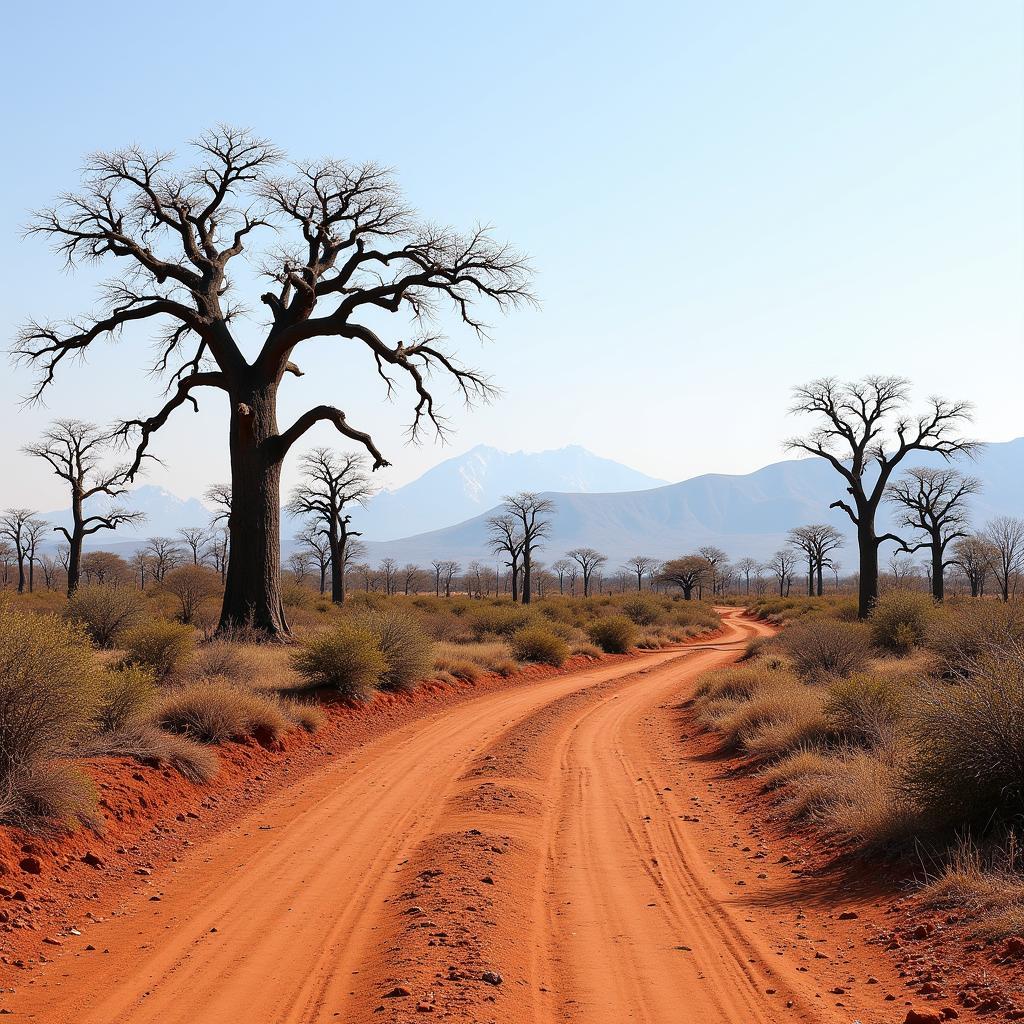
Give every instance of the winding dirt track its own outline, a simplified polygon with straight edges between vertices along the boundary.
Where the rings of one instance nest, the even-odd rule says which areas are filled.
[[[653,743],[653,715],[665,724],[699,672],[734,658],[744,641],[765,629],[728,611],[720,640],[492,693],[401,728],[358,749],[249,814],[143,889],[126,912],[95,925],[35,984],[22,989],[13,1005],[18,1018],[55,1024],[183,1024],[411,1021],[428,1012],[444,1020],[548,1022],[850,1020],[814,1000],[815,979],[779,951],[779,938],[734,900],[733,882],[708,862],[707,839],[696,839],[687,814],[708,799],[708,782],[686,777],[681,750]]]

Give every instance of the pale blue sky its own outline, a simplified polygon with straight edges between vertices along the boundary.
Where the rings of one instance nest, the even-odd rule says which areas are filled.
[[[1019,0],[920,0],[629,4],[311,3],[297,7],[224,0],[216,4],[22,3],[8,10],[3,82],[7,150],[1,170],[2,331],[6,340],[25,316],[58,317],[90,308],[92,271],[68,277],[42,243],[18,237],[26,211],[75,186],[82,155],[132,142],[184,152],[186,140],[217,121],[250,126],[299,157],[332,155],[393,165],[413,203],[429,218],[462,226],[483,219],[533,256],[542,308],[497,322],[491,345],[457,334],[460,353],[491,372],[506,392],[499,404],[467,415],[448,405],[458,429],[449,449],[402,447],[409,405],[384,406],[371,363],[319,345],[301,360],[308,376],[282,394],[282,421],[316,401],[331,400],[377,437],[396,467],[381,482],[402,483],[445,456],[481,443],[532,451],[573,442],[667,479],[709,471],[742,472],[782,457],[780,441],[797,426],[785,417],[789,386],[821,374],[900,373],[931,390],[978,403],[977,435],[995,441],[1024,434],[1020,395],[1024,360],[1024,9]],[[86,365],[66,368],[45,409],[18,410],[28,377],[0,373],[0,507],[20,502],[45,509],[65,503],[56,481],[16,451],[53,416],[71,414],[105,421],[153,409],[157,387],[140,373],[150,352],[136,336],[97,347]],[[148,478],[186,496],[225,476],[225,409],[214,397],[199,416],[181,410],[154,443],[167,464]],[[335,443],[326,426],[311,441]]]

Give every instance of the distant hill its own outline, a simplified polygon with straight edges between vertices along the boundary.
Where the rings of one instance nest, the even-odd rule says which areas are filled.
[[[443,528],[492,508],[506,495],[522,490],[579,493],[598,493],[642,490],[666,483],[613,461],[600,457],[577,445],[538,453],[508,452],[481,445],[461,455],[445,460],[412,482],[394,490],[381,492],[368,502],[366,509],[358,513],[359,526],[366,539],[382,541]]]
[[[844,496],[841,478],[820,458],[783,461],[744,475],[709,474],[659,488],[616,494],[551,494],[558,508],[542,558],[550,562],[576,546],[591,546],[605,553],[613,566],[637,552],[664,559],[687,552],[705,544],[715,544],[736,558],[745,556],[766,559],[784,543],[786,532],[795,525],[829,521],[851,539],[840,558],[848,568],[854,567],[853,530],[845,514],[828,508],[829,502]],[[975,462],[964,464],[964,470],[982,479],[983,491],[971,502],[976,521],[980,524],[998,514],[1024,515],[1024,438],[987,446]],[[400,540],[366,544],[371,562],[389,555],[403,562],[426,563],[433,558],[452,558],[462,561],[489,557],[486,541],[486,519],[494,510],[490,510],[448,528],[411,536]],[[931,456],[918,459],[914,465],[935,463]],[[879,521],[888,524],[889,510],[885,509]]]

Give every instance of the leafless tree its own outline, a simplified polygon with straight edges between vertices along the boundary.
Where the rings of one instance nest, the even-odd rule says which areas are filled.
[[[627,566],[630,571],[636,575],[638,593],[642,589],[643,576],[651,574],[657,565],[657,560],[649,556],[641,555],[636,555],[629,559]]]
[[[179,605],[179,618],[183,624],[193,624],[204,601],[221,593],[219,575],[211,568],[194,564],[184,564],[169,570],[161,582],[161,589],[177,598]]]
[[[306,554],[319,571],[319,587],[321,595],[325,593],[327,576],[331,566],[331,555],[330,544],[322,529],[317,524],[309,523],[300,533],[295,536],[295,541],[301,545],[301,550]]]
[[[714,594],[718,594],[718,586],[721,567],[725,565],[728,557],[725,551],[713,545],[706,545],[698,548],[697,555],[704,558],[710,567],[710,572],[705,580],[698,585],[698,591],[702,597],[702,588],[710,583]]]
[[[211,539],[211,535],[206,527],[188,527],[178,529],[177,534],[185,543],[192,555],[194,565],[199,565],[201,560],[201,552]]]
[[[736,570],[744,578],[744,591],[748,596],[750,592],[750,581],[751,575],[757,572],[760,568],[760,564],[756,559],[749,557],[745,557],[736,562]]]
[[[845,512],[857,528],[859,555],[859,616],[867,617],[878,595],[878,550],[886,540],[902,541],[894,535],[876,533],[876,515],[895,470],[912,451],[936,452],[947,460],[977,452],[978,443],[958,436],[958,432],[970,419],[970,404],[931,397],[925,412],[913,416],[906,411],[909,395],[909,382],[896,376],[871,376],[857,382],[841,383],[831,378],[820,379],[795,389],[795,400],[790,412],[814,415],[820,424],[810,435],[787,442],[790,449],[806,451],[829,462],[845,482],[850,501],[838,500],[830,505]]]
[[[953,549],[954,560],[965,576],[971,591],[971,596],[976,598],[984,595],[986,582],[997,556],[995,551],[985,538],[977,534],[972,534],[955,542]]]
[[[155,414],[123,422],[120,434],[136,444],[129,479],[141,468],[153,436],[182,405],[197,406],[196,389],[211,388],[228,396],[232,480],[231,551],[220,627],[251,624],[275,636],[289,632],[280,595],[279,497],[281,465],[290,448],[318,423],[326,423],[367,450],[375,468],[388,464],[369,434],[350,425],[342,409],[322,404],[308,409],[284,430],[277,426],[277,395],[284,374],[302,375],[293,360],[297,349],[314,338],[360,344],[371,359],[390,396],[405,382],[416,393],[410,434],[416,438],[428,424],[442,434],[446,427],[428,379],[436,371],[452,380],[466,401],[487,400],[494,391],[484,375],[460,365],[430,328],[445,303],[476,334],[486,332],[476,306],[483,300],[504,311],[530,300],[528,267],[523,257],[480,228],[465,235],[420,221],[406,205],[392,176],[378,166],[333,160],[295,164],[283,175],[275,172],[283,156],[271,143],[223,126],[196,140],[197,162],[180,171],[171,153],[149,153],[135,147],[88,157],[81,191],[34,215],[28,232],[50,239],[67,266],[108,260],[128,269],[106,287],[104,312],[60,324],[30,322],[21,332],[14,352],[38,373],[30,398],[40,398],[62,363],[131,323],[166,323],[155,369],[169,374],[169,399]],[[270,314],[258,353],[249,361],[239,342],[247,308],[233,297],[235,258],[259,267],[271,286],[260,298]],[[385,313],[408,315],[416,331],[391,344],[377,331]]]
[[[363,504],[374,492],[366,472],[367,464],[364,455],[352,452],[337,454],[326,448],[316,448],[302,456],[300,463],[304,480],[293,492],[286,509],[293,516],[308,516],[327,538],[331,555],[331,584],[332,600],[339,604],[345,601],[345,567],[349,540],[362,534],[351,528],[351,515],[344,510],[349,507]]]
[[[378,570],[382,578],[386,595],[390,596],[395,593],[397,581],[398,569],[398,563],[393,557],[386,557],[381,560]]]
[[[403,591],[406,596],[412,593],[418,592],[423,573],[420,567],[411,563],[407,563],[402,567],[401,572]]]
[[[94,582],[100,585],[106,585],[126,583],[132,579],[132,570],[125,560],[115,553],[101,550],[85,552],[82,558],[82,574],[88,584]]]
[[[1001,516],[991,521],[984,530],[983,537],[992,550],[992,570],[1000,589],[1000,593],[1004,602],[1008,600],[1015,587],[1016,576],[1024,569],[1024,520],[1008,516]]]
[[[947,550],[951,544],[969,535],[969,516],[965,500],[980,490],[980,481],[973,477],[965,476],[952,466],[939,468],[913,468],[906,471],[901,478],[890,485],[886,498],[900,510],[900,526],[923,533],[925,540],[913,545],[905,544],[904,549],[912,553],[927,547],[930,553],[930,574],[932,593],[937,601],[943,601],[945,570],[956,561],[947,557]]]
[[[150,568],[150,556],[144,548],[136,549],[129,562],[134,567],[140,590],[145,591],[147,574]]]
[[[823,595],[823,569],[828,566],[831,553],[843,545],[843,537],[836,528],[826,524],[812,524],[790,530],[788,536],[790,546],[803,554],[808,566],[807,583],[807,596]]]
[[[3,589],[7,589],[11,581],[11,568],[16,564],[17,560],[15,549],[7,540],[0,540],[0,573],[2,573],[2,583]]]
[[[57,476],[70,485],[72,526],[70,531],[62,526],[54,528],[67,539],[70,551],[67,586],[69,596],[77,588],[81,571],[81,558],[85,538],[102,530],[114,530],[122,525],[141,522],[145,517],[143,513],[115,505],[102,514],[87,515],[83,507],[86,502],[100,494],[116,500],[128,492],[125,483],[126,467],[107,468],[102,464],[110,444],[109,434],[93,424],[74,419],[60,419],[51,424],[38,442],[24,447],[23,452],[47,462]]]
[[[522,541],[521,545],[523,582],[522,593],[522,604],[530,604],[532,595],[531,583],[534,552],[541,546],[541,542],[549,537],[551,524],[549,517],[556,512],[556,506],[553,500],[541,496],[533,492],[521,492],[503,498],[503,513],[513,516],[518,522],[518,533]]]
[[[149,557],[151,573],[156,583],[162,583],[167,572],[183,562],[184,556],[181,549],[171,537],[153,537],[148,539],[144,550]]]
[[[47,590],[52,590],[56,588],[56,581],[61,568],[59,561],[55,557],[48,555],[43,555],[38,559],[38,563],[43,573],[44,580],[44,584]]]
[[[559,589],[559,594],[564,594],[564,583],[567,573],[573,568],[574,564],[569,558],[561,558],[552,563],[552,569],[557,576]]]
[[[299,550],[291,553],[288,558],[287,564],[297,583],[303,583],[310,570],[312,560],[309,550]]]
[[[34,580],[35,566],[39,557],[39,550],[43,537],[52,528],[49,523],[41,519],[31,518],[25,525],[24,535],[25,539],[25,555],[28,566],[28,588],[30,592],[34,591]]]
[[[25,568],[26,564],[27,532],[31,522],[35,521],[36,512],[26,508],[15,508],[4,511],[0,518],[0,537],[9,541],[13,547],[18,567],[18,593],[24,593],[27,580]]]
[[[710,582],[713,575],[713,568],[706,558],[699,555],[689,555],[664,562],[659,573],[659,580],[666,585],[677,586],[681,589],[685,600],[692,600],[693,591]]]
[[[226,577],[229,558],[229,540],[230,534],[226,525],[213,529],[206,551],[206,555],[215,570],[220,574],[222,583],[226,582]]]
[[[452,584],[453,580],[460,570],[459,563],[453,560],[447,560],[441,564],[446,598],[451,596]]]
[[[226,527],[230,518],[231,510],[232,492],[230,484],[213,484],[206,490],[204,496],[207,502],[213,506],[213,513],[211,517],[211,526],[222,524]]]
[[[435,589],[435,596],[440,596],[441,588],[441,582],[444,570],[446,564],[444,560],[436,559],[430,563],[434,573]]]
[[[779,549],[769,560],[764,567],[778,579],[779,595],[785,597],[788,593],[796,565],[796,556],[790,549]]]
[[[491,551],[500,556],[509,556],[505,564],[509,567],[511,574],[512,599],[515,603],[519,598],[518,584],[519,580],[520,560],[523,552],[524,540],[517,517],[507,512],[489,518],[486,523]]]
[[[607,561],[607,557],[590,547],[582,547],[568,551],[568,556],[578,565],[583,578],[583,584],[584,598],[590,595],[592,577]]]

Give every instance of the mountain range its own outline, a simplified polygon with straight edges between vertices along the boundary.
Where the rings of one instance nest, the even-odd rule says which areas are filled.
[[[786,532],[795,525],[829,521],[853,541],[852,525],[843,513],[827,508],[831,501],[844,496],[841,479],[825,461],[814,458],[784,460],[745,475],[707,474],[669,485],[576,446],[540,453],[507,453],[481,446],[445,461],[406,486],[382,492],[353,514],[354,525],[362,531],[370,562],[391,556],[399,561],[425,564],[436,557],[463,561],[489,558],[485,524],[505,494],[527,489],[548,494],[556,504],[550,536],[541,557],[550,562],[574,547],[591,546],[606,554],[614,566],[635,553],[666,559],[712,543],[735,557],[749,556],[765,560],[785,542]],[[1024,438],[986,445],[977,459],[963,469],[982,480],[982,492],[971,500],[974,519],[979,525],[996,515],[1024,514]],[[172,535],[181,527],[205,525],[211,514],[197,498],[181,499],[162,488],[146,485],[134,489],[125,504],[146,511],[149,518],[140,527],[97,536],[97,546],[128,553],[147,536]],[[297,524],[286,517],[282,521],[283,547],[290,551]],[[44,514],[53,523],[67,522],[67,511]],[[852,567],[854,556],[850,543],[839,558]],[[890,509],[880,515],[881,526],[892,526]],[[929,464],[935,457],[923,457],[912,464]]]

